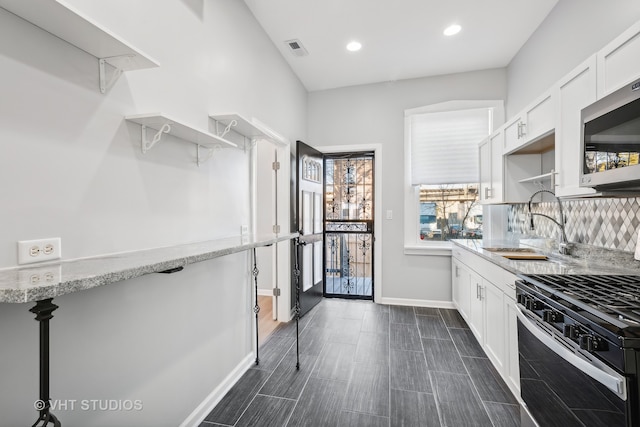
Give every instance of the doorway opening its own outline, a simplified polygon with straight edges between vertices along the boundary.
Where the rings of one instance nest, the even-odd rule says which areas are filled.
[[[366,299],[373,299],[374,295],[374,192],[374,152],[360,152],[356,153],[324,153],[325,178],[324,199],[324,228],[325,232],[324,243],[324,297],[331,297]]]

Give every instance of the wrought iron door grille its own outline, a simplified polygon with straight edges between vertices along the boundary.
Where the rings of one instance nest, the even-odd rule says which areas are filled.
[[[333,155],[325,160],[325,273],[325,295],[334,296],[347,296],[371,299],[373,295],[373,196],[374,192],[373,171],[373,155]]]

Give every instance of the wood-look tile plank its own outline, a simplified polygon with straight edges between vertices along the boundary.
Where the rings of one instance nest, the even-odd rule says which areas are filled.
[[[474,336],[470,329],[449,329],[449,332],[461,356],[474,357],[487,357]]]
[[[399,306],[395,305],[389,307],[390,313],[390,323],[397,323],[416,324],[415,315],[413,307],[409,306]]]
[[[266,427],[281,427],[285,425],[297,401],[293,400],[261,395],[257,395],[248,407],[235,426],[238,427],[253,427],[257,426]]]
[[[329,342],[325,347],[319,357],[318,361],[312,374],[313,377],[335,380],[345,380],[349,378],[356,353],[356,344],[335,343]]]
[[[361,332],[357,344],[355,357],[355,361],[369,363],[389,364],[389,347],[390,339],[389,334],[382,334]]]
[[[364,314],[361,330],[361,332],[369,332],[382,333],[389,334],[389,320],[390,316],[388,312],[366,311]]]
[[[423,338],[422,340],[424,352],[427,363],[427,367],[429,370],[462,374],[467,373],[463,362],[454,344],[451,340],[445,340],[429,339]]]
[[[500,376],[489,359],[479,358],[463,357],[463,361],[472,380],[480,396],[481,400],[486,401],[502,403],[517,404],[518,402]]]
[[[469,327],[458,311],[454,309],[443,309],[439,309],[439,310],[445,324],[449,328],[461,328],[468,329]]]
[[[428,307],[414,307],[414,311],[416,315],[431,316],[440,316],[440,313],[438,308]]]
[[[345,402],[342,409],[349,411],[358,412],[388,417],[389,415],[389,366],[378,364],[367,364],[355,362],[349,382],[349,386],[345,395]]]
[[[439,417],[435,399],[433,394],[429,394],[409,391],[391,389],[390,400],[390,427],[410,427],[414,426],[427,427],[440,427]]]
[[[331,329],[332,333],[328,337],[328,341],[338,343],[355,344],[358,339],[362,325],[362,320],[348,319],[339,319],[339,322],[336,322]]]
[[[329,338],[332,332],[330,330],[322,328],[317,328],[311,325],[301,333],[299,338],[300,342],[299,343],[300,353],[318,356],[321,352]],[[295,352],[295,341],[290,351]]]
[[[379,304],[371,302],[365,305],[365,311],[368,312],[372,312],[389,313],[389,305]]]
[[[256,395],[258,390],[260,389],[271,373],[271,372],[259,369],[249,369],[231,389],[211,412],[207,416],[204,421],[230,425],[234,425],[238,420],[246,408]]]
[[[286,336],[271,336],[259,349],[259,364],[257,368],[265,370],[273,371],[277,366],[287,352],[295,342],[294,338]]]
[[[332,426],[337,424],[345,398],[345,394],[347,387],[347,383],[342,381],[336,381],[310,377],[286,426],[291,427],[326,426]]]
[[[416,316],[418,328],[420,332],[421,337],[435,339],[450,340],[451,338],[447,329],[441,317],[439,316]]]
[[[439,409],[442,420],[442,424],[446,426],[463,426],[492,427],[492,423],[479,398],[475,392],[470,378],[466,375],[462,375],[440,372],[430,371],[431,378],[435,393],[437,405]]]
[[[340,415],[337,427],[389,427],[389,417],[383,417],[367,414],[358,413],[346,411],[342,411]]]
[[[390,387],[396,389],[431,393],[432,390],[426,363],[423,352],[396,350],[391,350],[390,359]]]
[[[394,349],[417,351],[422,351],[422,345],[418,328],[417,329],[417,324],[404,324],[390,323],[390,347]]]
[[[296,369],[296,354],[290,352],[285,357],[271,375],[259,391],[259,394],[292,399],[298,399],[308,378],[316,364],[317,356],[300,354],[300,370]]]
[[[488,402],[484,402],[485,407],[493,423],[494,427],[520,427],[521,424],[520,406],[516,405],[498,403]]]

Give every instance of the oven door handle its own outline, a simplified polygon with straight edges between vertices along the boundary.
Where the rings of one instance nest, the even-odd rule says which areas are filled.
[[[576,368],[600,383],[626,400],[626,393],[624,379],[614,376],[583,359],[559,343],[551,336],[542,330],[522,312],[520,308],[516,305],[516,313],[523,326],[548,348],[561,357]]]

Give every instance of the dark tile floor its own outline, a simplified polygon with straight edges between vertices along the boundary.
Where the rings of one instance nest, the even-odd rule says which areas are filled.
[[[260,347],[261,364],[250,369],[212,411],[200,427],[225,426],[306,426],[334,426],[391,427],[396,426],[445,427],[485,426],[504,427],[519,426],[519,406],[456,310],[378,305],[371,302],[333,299],[325,299],[300,321],[301,369],[295,370],[295,322],[280,325],[269,339]]]

